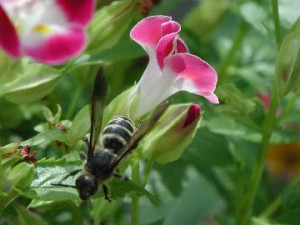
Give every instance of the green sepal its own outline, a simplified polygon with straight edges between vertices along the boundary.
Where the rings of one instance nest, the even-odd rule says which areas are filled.
[[[47,121],[51,123],[58,122],[60,120],[62,113],[62,109],[60,105],[58,103],[57,106],[57,112],[54,114],[52,113],[50,109],[45,106],[42,106],[42,109],[43,115]]]
[[[287,94],[295,88],[299,87],[300,75],[299,77],[300,71],[300,20],[299,18],[289,33],[287,34],[282,43],[278,55],[275,70],[275,74],[276,76],[275,81],[276,89],[281,97],[285,96]]]
[[[164,114],[159,120],[156,124],[154,128],[144,137],[139,146],[141,157],[146,159],[155,160],[159,163],[164,164],[171,162],[180,158],[187,146],[190,144],[194,137],[196,131],[200,124],[200,116],[191,124],[183,128],[184,122],[191,104],[178,104],[176,105],[171,105]]]
[[[102,50],[110,48],[116,44],[128,28],[136,14],[135,15],[137,4],[132,3],[132,0],[126,0],[114,2],[109,5],[102,8],[94,14],[94,17],[88,29],[89,43],[86,52],[89,54],[93,54],[101,52]]]
[[[134,117],[134,113],[137,105],[138,95],[138,94],[131,96],[132,90],[136,87],[131,87],[131,88],[125,91],[111,101],[111,102],[105,109],[103,119],[101,124],[105,126],[114,116],[127,116],[133,120],[134,120],[138,119]]]
[[[0,95],[4,97],[8,100],[15,103],[24,103],[34,101],[39,99],[45,96],[51,92],[55,86],[61,75],[61,72],[58,70],[48,66],[40,64],[28,64],[24,69],[25,72],[18,75],[15,79],[10,82],[3,85]]]

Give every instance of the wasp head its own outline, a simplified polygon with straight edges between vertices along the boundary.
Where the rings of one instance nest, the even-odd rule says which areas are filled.
[[[80,198],[85,201],[89,199],[91,196],[95,194],[98,188],[97,182],[93,179],[91,177],[84,175],[80,175],[76,180],[76,185]]]

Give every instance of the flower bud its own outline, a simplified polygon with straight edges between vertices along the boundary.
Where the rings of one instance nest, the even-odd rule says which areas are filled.
[[[281,46],[279,51],[275,69],[276,79],[276,87],[282,97],[287,94],[295,88],[299,86],[300,78],[299,74],[300,70],[300,18],[298,20],[289,33],[284,39]]]
[[[170,106],[163,116],[157,123],[153,129],[142,141],[140,146],[142,153],[142,157],[148,159],[154,159],[158,162],[163,164],[171,162],[178,159],[183,153],[186,148],[192,141],[199,124],[200,120],[200,106],[196,104],[178,104]]]
[[[127,29],[135,15],[136,7],[134,3],[133,5],[131,0],[126,0],[115,2],[102,8],[96,12],[92,21],[88,29],[89,39],[87,50],[88,53],[95,54],[105,49],[110,48],[115,45]]]

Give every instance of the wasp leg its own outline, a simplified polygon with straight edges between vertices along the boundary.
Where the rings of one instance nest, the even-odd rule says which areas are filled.
[[[121,181],[127,181],[130,179],[126,176],[122,175],[116,173],[112,175],[114,176],[114,177]]]
[[[109,190],[107,186],[106,185],[102,185],[102,187],[105,199],[110,202],[111,202],[111,200],[109,196]]]
[[[89,138],[86,136],[84,136],[82,140],[87,146],[88,148],[89,144]]]
[[[84,161],[86,159],[86,155],[82,152],[80,152],[79,155],[81,160]]]
[[[73,176],[74,176],[81,171],[81,169],[77,169],[73,171],[72,171],[61,179],[58,183],[59,184],[63,181],[67,179],[68,177]]]

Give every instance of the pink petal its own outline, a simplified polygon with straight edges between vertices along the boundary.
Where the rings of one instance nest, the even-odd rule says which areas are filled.
[[[198,57],[194,55],[187,53],[180,53],[170,56],[165,59],[165,66],[164,70],[170,71],[173,75],[183,79],[181,88],[186,91],[194,93],[202,96],[206,98],[211,102],[217,104],[218,100],[217,96],[213,93],[216,87],[217,81],[217,76],[216,72],[209,64]]]
[[[94,1],[92,0],[56,0],[56,2],[61,8],[65,13],[70,23],[71,22],[78,23],[84,26],[85,26],[91,21],[95,6]]]
[[[172,51],[173,51],[177,52],[175,53],[188,52],[188,50],[184,42],[180,39],[176,37],[177,35],[177,33],[170,33],[161,38],[161,39],[157,45],[156,49],[156,53],[157,61],[161,69],[164,67],[164,59],[168,56],[169,56]],[[177,38],[176,42],[176,46],[174,46],[174,39]]]
[[[10,55],[15,58],[20,56],[20,44],[18,36],[16,31],[12,23],[4,10],[0,4],[0,46]]]
[[[200,106],[198,104],[194,104],[192,105],[191,105],[187,113],[187,115],[182,128],[184,128],[188,126],[194,122],[200,115]]]
[[[167,35],[165,34],[175,33],[179,33],[181,29],[181,28],[180,24],[174,21],[168,21],[170,22],[166,22],[161,25],[161,30],[162,36]]]
[[[31,45],[26,45],[24,42],[24,53],[29,56],[38,61],[48,64],[60,64],[75,56],[81,52],[85,45],[86,36],[83,28],[79,27],[73,27],[61,33],[56,33],[44,39],[40,43],[36,43]]]
[[[162,33],[162,24],[167,22],[171,20],[171,17],[165,16],[151,16],[153,17],[148,17],[142,20],[133,27],[130,33],[130,37],[135,41],[141,45],[156,46],[156,45],[161,38],[163,34]],[[165,32],[169,28],[165,27]]]

